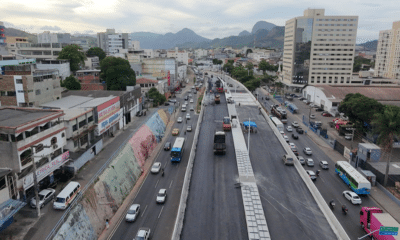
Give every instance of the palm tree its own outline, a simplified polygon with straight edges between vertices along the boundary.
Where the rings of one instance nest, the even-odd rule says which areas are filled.
[[[377,141],[378,144],[382,146],[383,149],[387,155],[387,163],[385,177],[384,182],[384,186],[388,185],[387,184],[389,171],[390,161],[390,155],[392,148],[394,137],[400,135],[400,108],[396,106],[389,105],[385,105],[383,113],[378,113],[374,114],[374,118],[371,123],[375,126],[373,132],[379,134]]]

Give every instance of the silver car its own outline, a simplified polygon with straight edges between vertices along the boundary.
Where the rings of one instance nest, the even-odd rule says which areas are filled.
[[[39,192],[38,196],[39,198],[39,205],[41,209],[42,207],[53,199],[55,198],[55,191],[56,190],[48,188],[50,189],[45,189]],[[36,197],[33,197],[30,202],[30,206],[33,208],[36,208]]]
[[[151,169],[151,173],[159,173],[161,168],[161,163],[159,162],[155,162],[152,167]]]
[[[167,194],[166,189],[160,189],[157,195],[156,200],[157,203],[164,203],[166,200]]]
[[[139,215],[140,209],[140,205],[138,204],[134,204],[132,205],[131,205],[126,215],[125,221],[126,220],[128,222],[132,222],[136,220],[137,216]]]

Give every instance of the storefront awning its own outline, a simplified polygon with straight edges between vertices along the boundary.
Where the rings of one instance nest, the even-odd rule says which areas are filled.
[[[26,203],[18,200],[10,199],[0,204],[0,229],[2,229],[4,224],[5,223],[12,217],[23,207],[27,204]]]

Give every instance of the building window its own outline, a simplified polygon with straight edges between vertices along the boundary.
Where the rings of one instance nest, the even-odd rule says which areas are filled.
[[[18,84],[22,84],[22,82],[23,84],[22,79],[17,79],[16,82]]]
[[[53,145],[57,143],[57,137],[53,137],[51,140],[51,145]]]
[[[44,149],[44,145],[42,144],[40,144],[36,146],[35,149],[35,153],[37,153],[43,150]]]
[[[81,128],[86,125],[86,119],[80,122],[79,123],[79,128]]]
[[[36,95],[40,95],[41,93],[40,89],[38,90],[36,90]]]
[[[75,131],[77,131],[77,125],[76,124],[72,126],[72,130]]]
[[[21,165],[24,166],[31,162],[32,162],[32,152],[31,148],[30,148],[20,154]]]
[[[77,146],[78,148],[78,140],[75,140],[73,141],[75,149]]]
[[[89,116],[91,117],[88,117],[88,123],[92,122],[93,120],[93,116]]]
[[[65,137],[65,133],[63,132],[61,136],[62,136],[63,139]]]

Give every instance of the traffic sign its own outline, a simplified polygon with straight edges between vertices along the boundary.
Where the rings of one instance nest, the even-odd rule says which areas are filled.
[[[379,235],[393,235],[397,236],[398,234],[399,227],[389,227],[381,226],[379,230]]]

